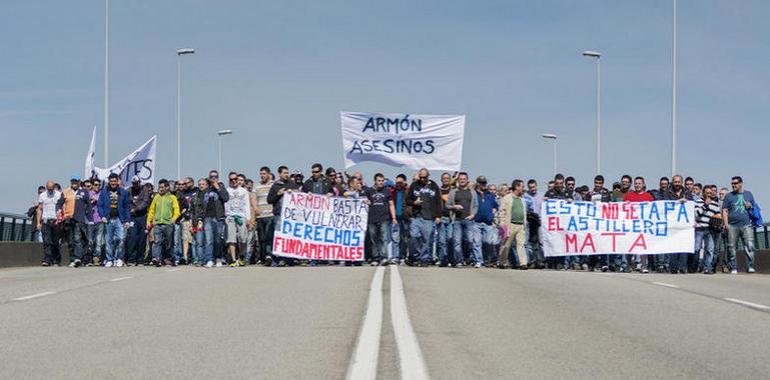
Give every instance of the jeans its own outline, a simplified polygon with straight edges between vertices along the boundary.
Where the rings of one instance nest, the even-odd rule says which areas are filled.
[[[708,271],[712,270],[714,258],[715,248],[713,237],[712,233],[707,229],[701,230],[695,229],[695,248],[696,256],[698,251],[700,251],[702,245],[704,247],[703,266],[704,271]]]
[[[727,250],[728,255],[727,260],[732,270],[738,270],[736,256],[737,243],[739,235],[743,241],[745,253],[747,258],[747,266],[749,269],[753,268],[754,254],[754,234],[753,227],[750,225],[742,227],[728,225],[728,235]]]
[[[473,246],[473,236],[474,222],[466,219],[456,219],[453,226],[455,264],[464,263],[463,244],[464,241]],[[476,260],[475,251],[472,260]],[[480,250],[479,255],[480,257]]]
[[[402,219],[398,219],[398,223],[391,225],[391,237],[392,253],[391,260],[399,260],[403,259],[400,252],[405,252],[408,246],[407,242],[409,241],[408,233],[409,231],[409,221]]]
[[[449,263],[448,256],[449,250],[453,248],[450,243],[452,236],[453,228],[451,220],[449,217],[442,217],[441,222],[437,227],[437,248],[440,265],[445,266]]]
[[[70,262],[73,262],[77,260],[82,261],[84,257],[84,251],[88,244],[87,237],[86,225],[71,219],[68,224],[68,243],[70,255]],[[83,240],[85,236],[86,241]]]
[[[484,264],[484,248],[488,248],[496,243],[496,228],[495,226],[483,223],[474,223],[473,229],[472,242],[473,251],[476,263]],[[497,260],[489,254],[489,261],[493,262]]]
[[[271,217],[257,218],[257,231],[260,259],[264,261],[266,257],[272,255],[272,248],[274,233],[274,218]]]
[[[378,262],[387,256],[386,247],[388,236],[388,232],[391,224],[384,220],[384,222],[374,223],[369,223],[368,226],[367,232],[369,236],[372,246],[370,261]]]
[[[162,260],[164,256],[169,258],[173,256],[172,251],[172,246],[174,231],[174,225],[165,224],[154,225],[152,230],[154,239],[152,249],[152,256],[154,260]]]
[[[248,230],[247,232],[246,247],[244,259],[247,263],[251,263],[252,258],[255,252],[259,245],[258,240],[259,239],[257,233],[256,226],[252,227],[254,228]]]
[[[192,257],[193,263],[201,264],[205,264],[205,261],[203,259],[205,247],[205,235],[203,230],[201,230],[193,233],[193,238],[194,240],[191,249],[192,253]]]
[[[223,253],[224,231],[224,221],[211,217],[206,217],[204,220],[204,232],[205,246],[203,258],[203,262],[213,261],[215,259],[221,259]]]
[[[124,250],[125,230],[123,224],[119,219],[115,218],[116,219],[109,219],[105,226],[106,261],[110,262],[112,261],[124,259]]]
[[[428,263],[432,261],[432,248],[430,244],[430,237],[434,229],[434,221],[432,220],[424,219],[420,217],[416,217],[411,220],[410,227],[410,242],[412,247],[411,249],[414,261],[419,261],[424,263]]]
[[[60,226],[55,224],[52,220],[41,223],[41,231],[43,240],[44,254],[44,262],[50,264],[59,264],[61,260],[61,256],[59,238],[60,240]]]
[[[133,226],[130,231],[130,236],[128,246],[128,251],[126,257],[127,261],[131,263],[142,263],[144,260],[144,251],[145,253],[147,235],[146,228],[146,215],[142,216],[137,216],[133,217]]]
[[[104,244],[104,224],[97,222],[96,223],[87,225],[86,234],[87,232],[88,246],[88,251],[89,255],[93,258],[101,258]]]

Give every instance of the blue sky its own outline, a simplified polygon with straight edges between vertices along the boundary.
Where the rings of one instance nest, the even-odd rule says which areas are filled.
[[[493,1],[112,1],[110,5],[111,160],[119,159],[153,135],[158,134],[158,178],[176,174],[175,126],[176,48],[190,46],[198,51],[183,61],[183,174],[198,177],[217,165],[216,130],[228,128],[236,132],[225,141],[224,166],[255,178],[259,166],[284,164],[307,171],[315,160],[340,168],[342,163],[339,111],[406,112],[412,114],[467,114],[463,167],[473,175],[484,174],[496,183],[519,178],[547,179],[552,171],[550,144],[539,136],[546,131],[559,134],[559,171],[576,176],[579,184],[589,183],[595,168],[595,63],[579,54],[588,49],[602,51],[602,81],[603,175],[614,179],[625,173],[645,176],[653,188],[661,175],[670,175],[671,81],[671,0]],[[102,164],[103,90],[103,0],[41,1],[6,0],[0,18],[0,33],[3,37],[0,82],[0,122],[4,177],[9,178],[0,211],[23,212],[32,201],[36,186],[51,178],[64,183],[70,173],[81,173],[92,127],[98,125],[97,163]],[[705,183],[728,184],[730,175],[740,174],[762,202],[761,189],[769,186],[764,150],[770,138],[766,125],[770,115],[770,1],[678,0],[679,171]],[[367,164],[360,167],[367,177],[380,169],[392,177],[398,170]]]

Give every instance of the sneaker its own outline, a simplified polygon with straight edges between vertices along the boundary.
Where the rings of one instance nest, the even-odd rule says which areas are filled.
[[[642,269],[641,268],[641,273],[646,274],[650,273],[648,272],[650,271],[646,268]]]
[[[752,267],[748,269],[748,273],[754,273],[756,272],[754,268]]]
[[[371,266],[379,266],[379,262],[375,261],[372,261],[368,264]]]
[[[117,261],[116,259],[115,266],[118,267],[123,267],[124,265],[124,264],[123,260],[119,259]]]
[[[279,260],[278,264],[276,265],[279,267],[283,267],[287,266],[286,262],[284,261],[286,260]]]
[[[93,257],[93,264],[97,266],[101,264],[100,259],[97,257]]]
[[[113,262],[111,261],[107,261],[106,263],[105,261],[104,267],[108,268],[113,266]]]
[[[67,266],[71,268],[76,268],[78,266],[74,260],[73,262],[72,262]]]
[[[220,259],[216,259],[215,266],[216,267],[222,267],[223,265],[222,260]]]
[[[709,269],[705,269],[703,272],[703,274],[707,275],[711,275],[715,273],[713,271]]]
[[[214,265],[213,261],[209,260],[209,262],[208,260],[204,266],[207,268],[212,268]]]
[[[382,266],[386,266],[390,263],[389,262],[387,259],[382,259],[380,262],[380,265]]]
[[[242,266],[246,266],[247,264],[247,262],[243,259],[242,258],[239,262],[239,265]]]
[[[474,268],[481,268],[482,266],[482,264],[480,263],[476,263],[475,265],[474,263]]]
[[[41,264],[41,266],[46,267],[50,266],[50,263],[43,261]]]
[[[601,267],[601,271],[603,272],[607,272],[609,269],[610,268],[606,265],[605,265]]]
[[[265,257],[264,261],[264,265],[267,266],[271,266],[272,262],[273,262],[273,258],[269,255]]]
[[[730,271],[730,274],[738,274],[738,271],[735,269],[734,269]]]
[[[456,265],[455,263],[455,268],[463,268],[464,266],[464,264],[462,263],[457,263]]]
[[[157,267],[159,267],[161,265],[159,260],[153,258],[151,261],[151,265]]]
[[[240,264],[238,260],[233,261],[230,265],[230,267],[238,267]]]

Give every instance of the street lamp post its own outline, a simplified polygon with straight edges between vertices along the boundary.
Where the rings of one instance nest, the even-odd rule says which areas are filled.
[[[557,172],[557,135],[553,134],[543,134],[542,136],[543,138],[552,140],[553,144],[552,143],[553,155],[553,175],[555,176]]]
[[[601,174],[601,111],[600,106],[601,102],[600,81],[601,80],[600,63],[601,53],[596,51],[584,51],[581,55],[588,57],[596,58],[596,170],[597,174]]]
[[[181,65],[180,60],[181,56],[195,53],[195,50],[191,48],[181,48],[176,51],[177,59],[177,99],[176,110],[177,132],[177,179],[181,178],[181,115],[180,111],[181,103]]]
[[[109,42],[109,0],[105,0],[105,25],[104,36],[105,40],[104,61],[104,167],[106,168],[110,167],[109,162]]]
[[[222,170],[222,140],[223,136],[230,135],[234,132],[231,130],[221,130],[217,132],[217,133],[219,137],[218,146],[218,171],[221,176]]]
[[[676,161],[676,122],[677,124],[676,108],[677,90],[676,86],[677,82],[676,77],[676,72],[677,54],[676,50],[677,30],[676,24],[677,14],[677,5],[676,0],[673,0],[672,35],[672,166],[672,176],[677,174]]]

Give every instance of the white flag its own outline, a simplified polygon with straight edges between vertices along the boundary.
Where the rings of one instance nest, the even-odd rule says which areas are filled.
[[[111,173],[115,173],[119,175],[124,186],[130,186],[133,176],[138,176],[143,183],[146,182],[154,183],[156,152],[156,136],[151,137],[148,141],[133,152],[107,169],[96,167],[93,162],[94,145],[95,131],[92,137],[91,146],[87,157],[85,170],[87,178],[97,178],[105,182]]]

